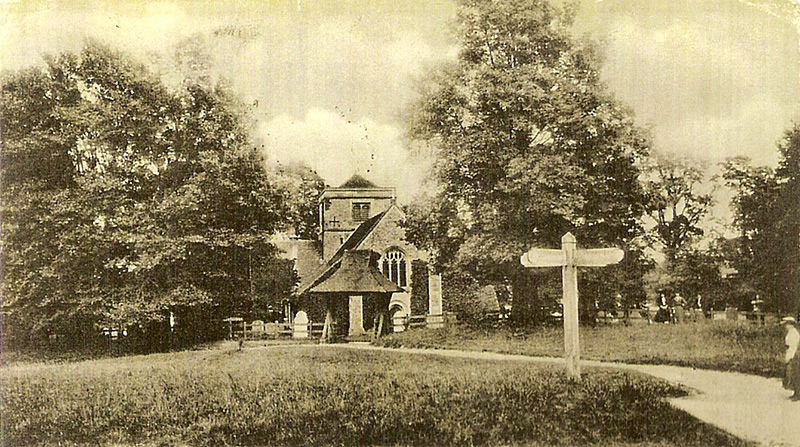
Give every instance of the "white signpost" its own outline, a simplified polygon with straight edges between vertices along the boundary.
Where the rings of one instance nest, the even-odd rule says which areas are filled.
[[[567,375],[572,378],[580,379],[579,353],[578,302],[577,267],[600,267],[618,263],[624,256],[624,252],[618,248],[584,249],[578,250],[576,239],[570,232],[562,236],[562,246],[561,250],[553,249],[543,249],[533,248],[521,256],[520,261],[526,267],[562,267],[564,340]]]

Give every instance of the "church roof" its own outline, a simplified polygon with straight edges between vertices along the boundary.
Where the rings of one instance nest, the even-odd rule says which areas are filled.
[[[318,293],[387,293],[402,292],[403,290],[380,273],[370,262],[371,253],[368,251],[346,250],[342,256],[338,268],[330,269],[315,281],[313,285],[303,292]]]
[[[393,212],[403,213],[396,204],[392,204],[386,211],[380,213],[361,223],[334,254],[327,263],[318,268],[315,274],[308,276],[302,276],[298,296],[310,292],[319,292],[326,291],[330,288],[335,289],[348,289],[345,282],[354,280],[354,276],[341,274],[337,276],[332,285],[321,287],[327,283],[340,268],[349,253],[373,253],[369,250],[362,248],[367,240],[376,230],[382,222],[393,219],[386,216]],[[377,281],[384,282],[389,280],[374,266],[368,263],[361,267],[370,270],[370,274],[382,278]],[[348,291],[356,292],[360,290],[338,290],[342,292]]]
[[[336,262],[341,258],[345,251],[356,249],[373,230],[387,213],[388,210],[380,213],[368,219],[360,224],[330,259],[329,264],[332,264]]]
[[[342,259],[345,253],[356,249],[374,229],[388,210],[374,216],[360,224],[324,266],[324,268],[317,268],[316,273],[312,276],[305,277],[301,276],[300,294],[308,292],[311,286],[315,285],[329,277],[332,271],[334,271],[337,265]],[[304,281],[301,279],[308,278]]]
[[[355,173],[353,176],[340,186],[340,188],[377,188],[378,186],[366,179]]]

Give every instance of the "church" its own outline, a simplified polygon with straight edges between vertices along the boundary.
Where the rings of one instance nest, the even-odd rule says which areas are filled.
[[[404,229],[401,224],[406,215],[396,203],[396,191],[394,187],[381,187],[355,174],[341,186],[325,188],[319,199],[319,215],[320,235],[317,241],[294,239],[275,244],[286,252],[285,256],[294,261],[295,269],[300,278],[298,290],[286,313],[290,320],[301,311],[314,323],[324,322],[322,340],[348,339],[353,340],[378,337],[389,332],[398,332],[407,329],[413,316],[415,321],[424,321],[430,327],[441,327],[443,323],[441,292],[441,277],[429,270],[427,253],[406,241]]]

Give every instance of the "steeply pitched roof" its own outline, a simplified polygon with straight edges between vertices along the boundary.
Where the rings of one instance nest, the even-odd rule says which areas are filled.
[[[401,288],[383,276],[375,267],[370,265],[370,253],[366,251],[348,251],[344,252],[341,261],[338,266],[321,277],[306,291],[312,293],[384,293],[403,292]]]
[[[353,175],[353,176],[340,186],[340,188],[377,188],[377,185],[366,179],[362,177],[357,174]]]
[[[366,220],[359,225],[342,245],[334,254],[330,259],[329,264],[332,264],[338,261],[342,256],[345,251],[357,249],[358,247],[377,225],[386,214],[388,210],[380,213]]]
[[[343,244],[334,254],[322,269],[317,269],[315,275],[305,278],[301,277],[301,283],[299,289],[301,294],[308,292],[311,287],[326,279],[336,268],[337,264],[341,261],[344,254],[348,251],[355,250],[372,231],[381,220],[388,210],[374,216],[366,221],[362,222]]]

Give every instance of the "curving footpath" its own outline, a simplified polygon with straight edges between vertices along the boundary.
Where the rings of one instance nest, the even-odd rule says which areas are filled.
[[[592,367],[607,367],[634,370],[685,386],[695,391],[686,397],[671,399],[671,404],[703,421],[714,425],[739,437],[773,447],[800,447],[800,402],[789,401],[790,392],[782,388],[780,380],[738,373],[714,371],[663,365],[638,365],[582,360],[581,365]],[[383,348],[363,343],[323,345],[343,349],[375,350],[463,358],[490,360],[511,360],[544,363],[564,363],[563,359],[473,351],[445,349]]]

